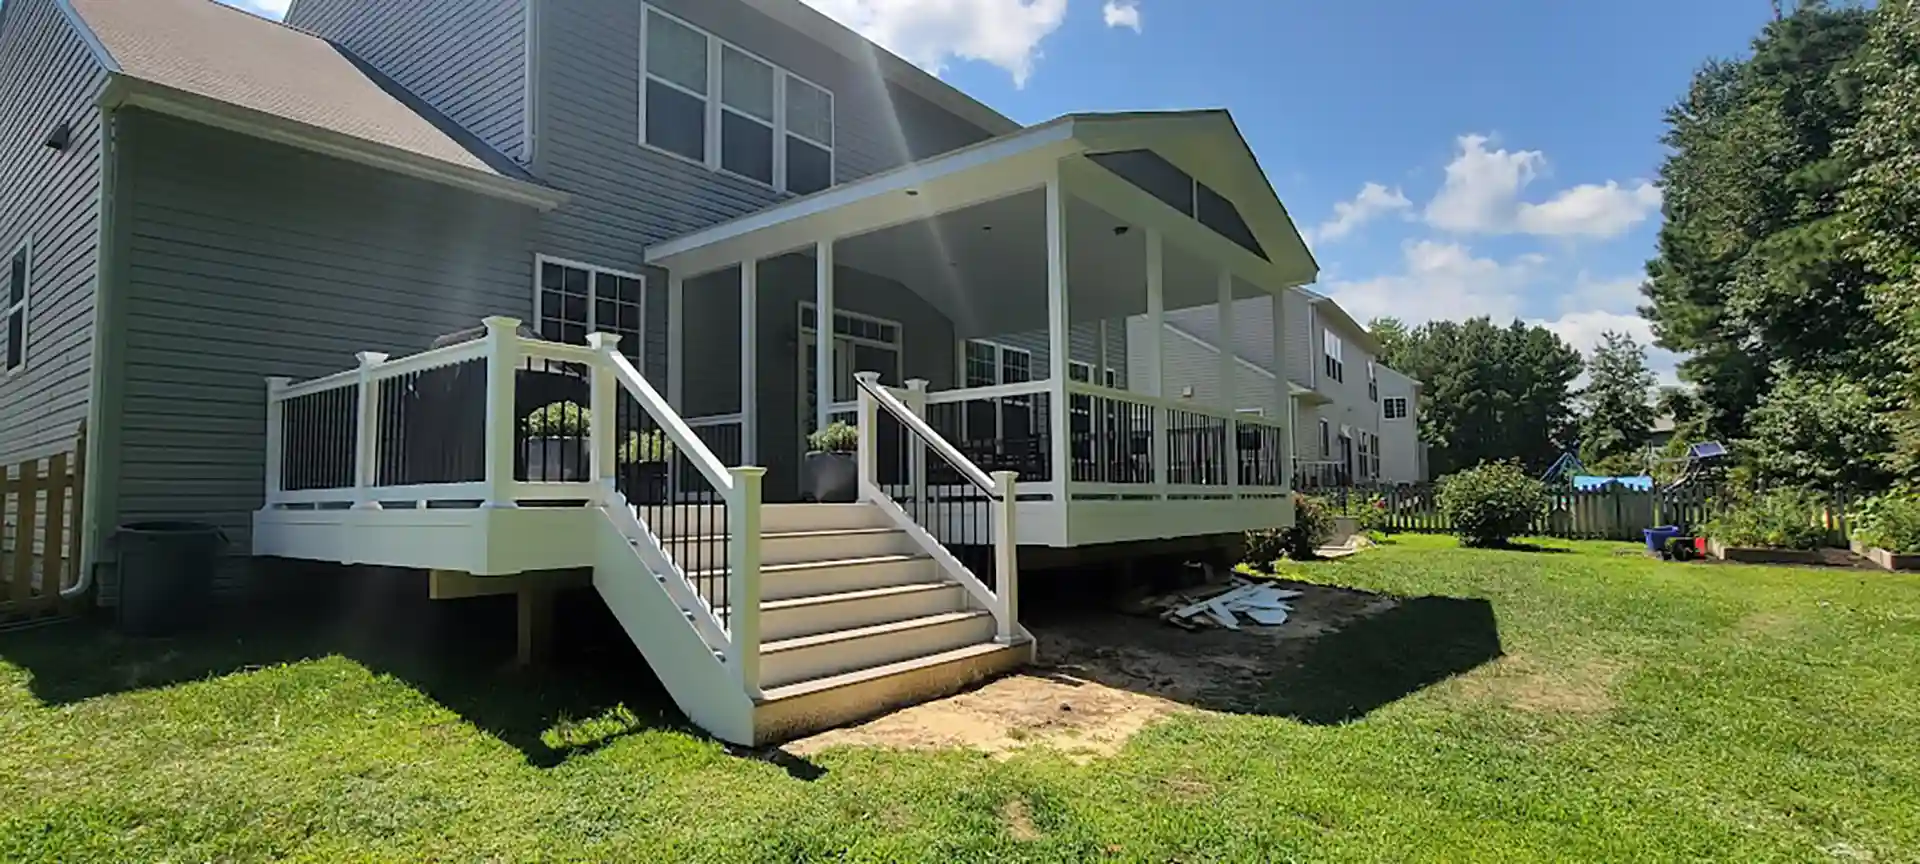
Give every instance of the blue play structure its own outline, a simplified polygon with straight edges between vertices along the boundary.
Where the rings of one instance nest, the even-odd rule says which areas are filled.
[[[1584,474],[1585,466],[1573,452],[1567,451],[1555,462],[1541,478],[1545,483],[1569,482],[1573,491],[1596,492],[1616,487],[1629,491],[1651,492],[1654,488],[1654,480],[1649,476],[1642,475],[1628,476],[1600,476]]]

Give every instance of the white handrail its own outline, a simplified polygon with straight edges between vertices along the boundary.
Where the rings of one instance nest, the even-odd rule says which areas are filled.
[[[928,393],[927,400],[929,404],[941,404],[991,400],[1019,396],[1043,394],[1051,390],[1051,382],[1045,379],[1037,381],[941,391]]]
[[[987,473],[940,435],[922,418],[915,414],[887,388],[878,384],[878,373],[862,372],[855,375],[863,390],[874,397],[876,403],[890,412],[936,452],[950,463],[971,482],[995,495],[1004,495],[1004,491]]]
[[[613,349],[601,354],[601,362],[614,373],[615,379],[655,420],[681,454],[685,456],[730,503],[735,503],[735,483],[728,469],[636,369],[628,359]]]

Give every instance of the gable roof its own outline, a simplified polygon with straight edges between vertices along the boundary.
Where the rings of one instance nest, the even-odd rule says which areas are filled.
[[[249,134],[541,206],[556,206],[565,196],[536,182],[532,175],[345,50],[318,37],[210,0],[60,0],[71,12],[84,37],[98,45],[115,80],[102,102],[108,106],[136,105]]]

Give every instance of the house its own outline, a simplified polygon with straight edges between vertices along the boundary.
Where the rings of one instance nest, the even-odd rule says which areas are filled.
[[[1303,488],[1425,482],[1425,447],[1419,439],[1418,418],[1421,382],[1381,364],[1373,336],[1331,299],[1299,287],[1273,297],[1240,299],[1222,316],[1217,308],[1186,309],[1166,315],[1164,374],[1173,395],[1212,403],[1223,398],[1216,383],[1226,379],[1217,347],[1223,326],[1233,326],[1233,403],[1242,416],[1292,418],[1292,470],[1295,483]],[[1131,316],[1127,322],[1130,338],[1138,341],[1152,332],[1145,316]],[[1259,337],[1271,329],[1277,313],[1285,328],[1280,342]],[[1136,376],[1144,374],[1147,358],[1137,352],[1129,358]],[[1288,397],[1281,399],[1273,382],[1284,380]]]
[[[591,584],[691,719],[729,742],[773,741],[949,691],[1024,662],[1033,650],[1017,605],[1020,567],[1061,551],[1132,555],[1221,547],[1246,530],[1291,524],[1288,418],[1237,411],[1238,388],[1210,400],[1174,397],[1158,363],[1173,341],[1131,337],[1126,322],[1280,296],[1317,278],[1317,266],[1227,112],[1078,113],[1024,128],[793,0],[295,0],[283,26],[207,0],[8,0],[0,9],[0,240],[10,257],[0,459],[58,450],[88,421],[83,581],[116,579],[115,526],[147,519],[209,520],[233,538],[222,576],[230,587],[284,558],[427,572],[435,598],[519,594],[524,649],[536,646],[552,590]],[[801,503],[805,434],[842,418],[858,425],[849,503]],[[1230,334],[1278,350],[1287,318]],[[1277,378],[1247,383],[1280,403],[1289,386]]]

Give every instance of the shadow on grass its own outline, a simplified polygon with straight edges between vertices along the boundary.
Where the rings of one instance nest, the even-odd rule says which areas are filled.
[[[1504,551],[1549,554],[1571,554],[1574,550],[1563,547],[1548,546],[1522,541],[1511,541],[1494,546],[1480,547],[1496,551]]]
[[[1280,587],[1303,591],[1287,624],[1271,628],[1246,625],[1239,632],[1209,627],[1190,632],[1156,620],[1080,604],[1027,615],[1038,639],[1044,674],[1063,674],[1221,712],[1286,717],[1318,726],[1349,723],[1440,682],[1498,659],[1503,651],[1493,606],[1485,599],[1436,596],[1402,598],[1330,586],[1282,582]],[[1056,585],[1043,592],[1047,597],[1088,595],[1083,588]],[[1024,590],[1026,610],[1039,609],[1043,590]]]
[[[546,768],[647,729],[677,729],[701,735],[681,716],[641,656],[596,595],[589,591],[568,592],[557,601],[558,626],[551,661],[535,669],[514,668],[517,628],[514,597],[497,597],[445,602],[428,600],[424,574],[397,572],[335,572],[296,582],[299,586],[222,610],[216,622],[195,635],[147,639],[125,637],[107,626],[84,621],[0,636],[0,657],[32,673],[31,692],[44,703],[58,706],[110,694],[165,687],[330,656],[350,658],[373,672],[401,680],[522,753],[530,764]]]

